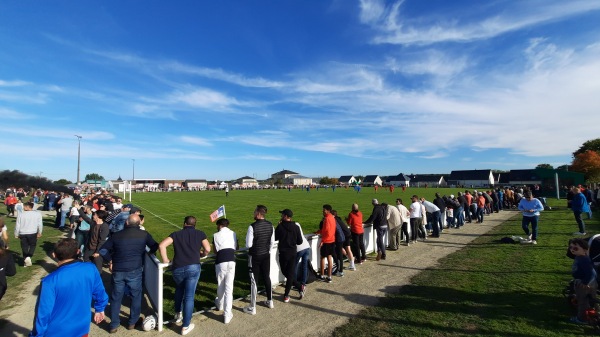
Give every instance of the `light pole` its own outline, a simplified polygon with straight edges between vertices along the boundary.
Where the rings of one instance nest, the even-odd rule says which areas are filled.
[[[82,137],[83,136],[77,135],[74,136],[78,138],[78,155],[77,172],[77,185],[81,184],[80,183],[80,144]]]
[[[132,165],[133,163],[132,172],[132,180],[135,180],[135,159],[132,159]]]

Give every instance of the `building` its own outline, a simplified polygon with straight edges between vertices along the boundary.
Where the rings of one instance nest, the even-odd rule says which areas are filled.
[[[298,174],[294,174],[296,175],[289,175],[281,181],[283,185],[304,186],[313,185],[313,179],[308,177],[302,176]]]
[[[237,188],[254,188],[258,187],[258,181],[254,178],[248,176],[244,176],[236,180],[234,186]]]
[[[296,175],[300,174],[289,170],[283,170],[281,171],[280,171],[271,175],[271,179],[275,184],[278,180],[282,181],[290,176],[295,175]]]
[[[379,186],[383,186],[383,182],[379,175],[368,175],[364,177],[362,184],[364,186],[375,186],[375,185]]]
[[[556,186],[558,186],[561,197],[565,197],[566,193],[564,187],[576,186],[582,184],[584,184],[585,180],[584,174],[570,171],[549,169],[537,168],[535,169],[511,170],[508,175],[508,185],[513,186],[520,186],[525,185],[530,187],[536,185],[540,185],[541,195],[555,197],[556,195]]]
[[[349,175],[347,176],[342,176],[338,179],[338,183],[342,186],[352,186],[357,184],[357,180],[353,175]]]
[[[490,187],[495,185],[496,181],[494,177],[491,169],[486,169],[482,170],[470,170],[452,171],[448,180],[448,185],[451,186],[480,187]]]
[[[189,191],[195,191],[206,190],[208,185],[206,179],[186,179],[188,180],[184,180],[182,184],[184,189],[188,190]]]
[[[402,173],[399,174],[395,176],[393,176],[387,177],[386,182],[387,185],[398,187],[407,186],[405,187],[410,187],[411,177],[407,176]]]
[[[442,174],[418,174],[414,175],[409,175],[412,187],[426,187],[424,186],[433,187],[447,187],[448,184],[446,180],[446,176]]]

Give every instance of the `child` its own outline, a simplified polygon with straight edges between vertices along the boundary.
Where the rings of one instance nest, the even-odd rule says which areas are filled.
[[[588,250],[589,246],[587,241],[581,238],[577,238],[569,240],[569,251],[574,257],[574,261],[572,267],[572,275],[574,279],[574,287],[578,305],[577,316],[571,318],[571,322],[578,324],[587,324],[585,314],[585,312],[590,306],[589,296],[595,300],[597,288],[596,273],[593,263],[588,254]]]

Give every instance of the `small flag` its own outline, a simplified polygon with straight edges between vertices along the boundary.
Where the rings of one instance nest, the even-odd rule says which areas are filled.
[[[225,214],[225,206],[223,205],[210,214],[211,222],[213,222],[217,220],[219,218],[224,216]]]

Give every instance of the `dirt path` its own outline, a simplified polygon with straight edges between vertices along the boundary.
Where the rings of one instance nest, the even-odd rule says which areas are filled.
[[[231,336],[235,337],[240,336],[329,336],[336,327],[344,324],[366,306],[376,305],[380,299],[388,293],[396,291],[404,285],[410,284],[410,279],[422,270],[434,267],[438,264],[439,259],[462,248],[474,239],[519,213],[512,211],[506,211],[488,216],[483,224],[468,224],[461,229],[445,230],[441,238],[420,242],[409,247],[402,246],[398,251],[392,251],[387,254],[387,259],[377,262],[372,257],[362,265],[357,266],[357,271],[347,271],[345,277],[335,277],[332,284],[315,282],[307,286],[306,298],[297,301],[297,293],[293,291],[290,303],[282,302],[283,287],[277,287],[274,291],[275,309],[269,309],[263,306],[258,306],[256,316],[245,314],[240,310],[248,303],[244,301],[234,301],[234,317],[229,325],[222,324],[222,312],[210,312],[195,316],[191,320],[197,327],[187,336]],[[0,330],[0,337],[26,336],[32,326],[38,277],[28,284],[24,293],[33,295],[24,297],[22,304],[7,317],[9,324]],[[167,325],[161,333],[156,331],[148,332],[137,330],[128,331],[122,326],[118,332],[117,336],[175,336],[180,335],[180,327]],[[90,336],[108,336],[107,323],[97,326],[92,324]],[[39,274],[44,275],[46,271],[42,269]],[[258,300],[265,300],[260,295]]]

